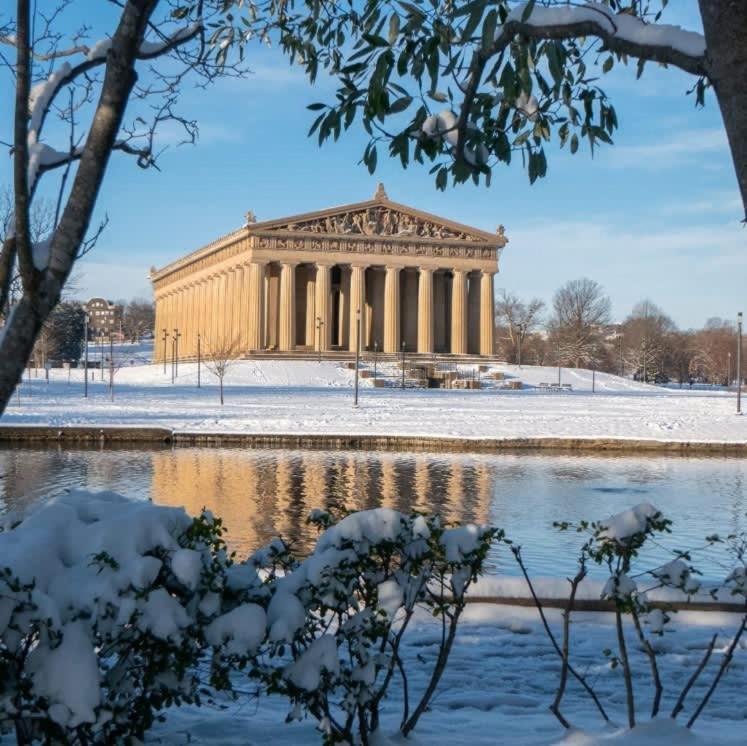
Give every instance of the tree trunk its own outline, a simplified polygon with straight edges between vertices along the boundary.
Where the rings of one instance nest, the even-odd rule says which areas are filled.
[[[4,410],[22,374],[43,324],[57,303],[83,242],[121,122],[136,79],[135,66],[137,52],[157,0],[132,0],[124,5],[118,27],[113,37],[98,105],[68,198],[59,223],[52,237],[49,265],[43,272],[23,266],[24,254],[18,246],[24,288],[20,302],[13,308],[0,334],[0,416]],[[26,131],[28,124],[28,96],[21,91],[18,83],[15,126]],[[22,213],[28,197],[26,186],[20,178],[16,184],[15,207]],[[28,158],[24,158],[23,168],[18,171],[25,173]],[[24,238],[19,232],[16,243]],[[17,152],[14,158],[19,159],[23,155]]]
[[[699,0],[707,47],[709,74],[722,115],[745,213],[747,221],[747,84],[747,3],[743,0]]]

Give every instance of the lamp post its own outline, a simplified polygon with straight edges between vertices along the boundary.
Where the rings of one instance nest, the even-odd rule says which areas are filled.
[[[730,386],[731,380],[731,353],[729,350],[727,353],[727,380],[726,384],[727,390]]]
[[[317,341],[318,353],[318,360],[320,364],[322,360],[322,331],[324,322],[322,321],[321,317],[317,316],[316,319]]]
[[[197,387],[200,388],[201,386],[201,337],[199,333],[197,335]]]
[[[374,381],[376,381],[377,375],[377,369],[378,347],[378,340],[374,340]]]
[[[737,413],[741,415],[741,399],[742,377],[741,363],[742,341],[742,321],[743,315],[741,311],[737,314],[737,359],[736,363],[737,371]]]
[[[402,355],[401,360],[402,377],[401,380],[401,387],[404,391],[405,385],[405,359],[406,345],[406,341],[403,340],[401,346]]]
[[[354,407],[358,407],[359,375],[360,354],[361,346],[361,311],[360,308],[356,310],[356,340],[355,373],[354,396]]]
[[[178,341],[181,335],[177,327],[174,330],[174,378],[178,376]]]
[[[88,377],[87,373],[88,365],[88,328],[89,318],[87,310],[84,314],[84,398],[88,398]]]
[[[163,335],[162,339],[163,343],[163,373],[166,374],[167,370],[167,346],[168,332],[166,328],[163,328]]]

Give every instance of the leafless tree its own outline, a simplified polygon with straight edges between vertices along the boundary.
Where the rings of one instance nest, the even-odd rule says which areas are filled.
[[[526,303],[513,293],[502,290],[496,299],[495,312],[499,328],[505,329],[505,338],[508,342],[509,352],[507,356],[510,362],[515,362],[520,366],[522,361],[522,349],[529,334],[535,330],[541,323],[540,315],[544,307],[544,302],[536,297]]]
[[[227,339],[225,337],[214,342],[206,341],[206,353],[204,359],[205,364],[209,371],[218,378],[220,395],[220,405],[224,406],[224,380],[229,368],[238,359],[240,348],[238,339]]]
[[[40,198],[31,205],[29,220],[29,226],[33,243],[39,243],[48,235],[52,227],[54,219],[54,205],[49,199]],[[6,187],[0,190],[0,245],[4,244],[6,238],[12,233],[14,222],[14,204],[13,193],[10,188]],[[4,304],[0,306],[0,319],[4,320],[7,316],[9,306],[21,295],[22,289],[21,279],[16,260],[10,268],[9,290]]]
[[[46,318],[59,300],[76,260],[91,249],[107,220],[90,231],[92,216],[112,152],[129,154],[141,168],[157,168],[160,151],[156,140],[160,127],[167,123],[180,129],[184,142],[194,142],[198,134],[197,122],[178,111],[180,92],[190,77],[203,86],[224,75],[242,75],[245,71],[243,50],[250,39],[264,40],[294,0],[197,0],[188,3],[169,0],[120,0],[110,4],[115,22],[96,39],[88,40],[92,30],[86,23],[87,0],[61,0],[37,4],[27,0],[16,0],[15,15],[0,14],[0,76],[14,88],[14,106],[7,109],[12,112],[12,142],[4,143],[13,159],[13,218],[0,249],[0,309],[7,304],[15,265],[19,269],[21,292],[0,338],[0,414],[4,409]],[[32,212],[42,178],[55,174],[60,176],[52,228],[41,240],[34,240]],[[73,20],[64,17],[67,10],[78,14]],[[231,12],[234,6],[241,7],[235,17]]]
[[[610,319],[610,301],[600,284],[586,277],[568,282],[555,292],[553,299],[553,314],[548,324],[550,351],[555,355],[557,364],[579,367],[583,365],[598,364],[604,353],[604,336],[605,328]]]
[[[664,372],[672,335],[676,328],[671,319],[653,302],[647,299],[636,304],[631,313],[622,325],[623,343],[623,353],[627,368],[646,381]]]
[[[692,377],[711,383],[726,381],[729,376],[728,369],[730,355],[732,360],[732,366],[736,365],[736,334],[733,322],[715,317],[707,320],[705,327],[695,333],[692,340],[692,356],[689,367],[689,372]]]
[[[136,342],[144,335],[148,333],[152,333],[154,329],[155,311],[153,302],[145,299],[136,298],[130,301],[124,308],[122,323],[123,332],[125,336],[129,341]]]

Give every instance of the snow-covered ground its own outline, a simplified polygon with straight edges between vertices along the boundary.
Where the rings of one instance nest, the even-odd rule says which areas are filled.
[[[632,666],[637,685],[640,727],[632,733],[624,731],[624,692],[619,669],[612,669],[602,650],[615,647],[612,615],[585,613],[574,616],[572,652],[574,664],[590,678],[617,726],[603,727],[595,710],[578,686],[570,683],[562,711],[578,730],[566,734],[548,710],[556,689],[559,660],[532,609],[475,604],[468,606],[449,663],[430,712],[425,714],[408,744],[442,746],[468,743],[481,746],[510,744],[518,746],[561,743],[565,746],[586,746],[620,743],[630,746],[679,746],[705,744],[744,744],[747,740],[747,705],[743,694],[747,663],[747,652],[740,650],[693,733],[685,730],[684,723],[710,683],[736,625],[731,614],[681,612],[658,644],[664,654],[659,658],[665,690],[661,717],[655,724],[647,724],[652,693],[646,659],[630,639],[633,655]],[[312,721],[284,724],[289,708],[286,701],[276,698],[241,698],[238,703],[226,702],[227,710],[211,708],[184,708],[168,716],[166,723],[156,728],[148,741],[172,744],[193,742],[226,746],[269,743],[283,745],[320,743]],[[439,624],[422,618],[406,644],[405,657],[412,662],[409,678],[410,697],[422,689],[440,634]],[[688,699],[689,707],[672,726],[669,715],[677,695],[697,665],[713,634],[719,634],[719,652],[709,665]],[[386,709],[391,712],[401,705],[401,690],[396,683]],[[550,610],[549,615],[558,633],[560,615]],[[252,683],[245,681],[242,688],[252,691]]]
[[[472,438],[606,438],[675,441],[747,442],[747,419],[736,416],[734,392],[664,389],[589,370],[562,369],[561,382],[571,384],[572,391],[549,393],[538,385],[558,381],[558,368],[502,365],[492,368],[504,372],[507,380],[522,381],[522,390],[505,390],[500,382],[490,383],[493,388],[478,390],[373,389],[370,379],[361,379],[360,405],[353,408],[353,372],[334,362],[258,360],[234,362],[226,377],[226,406],[219,405],[217,380],[204,365],[201,374],[202,389],[196,388],[197,364],[181,364],[176,384],[171,384],[170,370],[158,365],[126,364],[115,374],[115,402],[110,402],[105,372],[104,381],[95,370],[87,399],[82,398],[82,370],[62,371],[50,371],[51,383],[45,383],[43,375],[27,377],[1,419],[0,424],[164,426],[179,431],[297,434],[390,435]],[[394,366],[379,365],[379,374],[396,375]],[[461,366],[461,372],[471,375],[475,367]]]

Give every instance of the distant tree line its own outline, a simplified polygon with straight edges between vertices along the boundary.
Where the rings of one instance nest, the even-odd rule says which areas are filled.
[[[663,309],[648,299],[639,301],[625,319],[618,323],[612,323],[610,300],[599,283],[587,278],[568,281],[555,292],[549,309],[539,298],[526,300],[504,290],[496,298],[496,351],[510,363],[590,368],[622,375],[650,383],[675,381],[685,383],[731,384],[736,380],[736,322],[716,317],[708,319],[701,329],[680,330]]]
[[[46,363],[75,362],[83,358],[85,331],[85,304],[76,300],[70,300],[59,303],[45,322],[35,344],[31,359],[32,367],[44,367]],[[144,336],[152,334],[154,319],[154,306],[152,302],[144,299],[134,299],[130,301],[120,301],[115,304],[115,323],[113,327],[113,335],[122,342],[137,342]],[[97,338],[93,329],[89,327],[89,341]],[[0,314],[0,328],[3,322]]]

